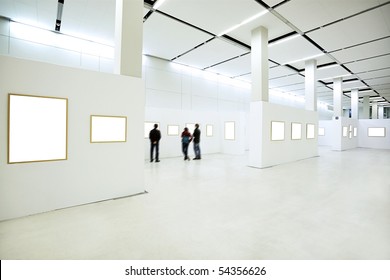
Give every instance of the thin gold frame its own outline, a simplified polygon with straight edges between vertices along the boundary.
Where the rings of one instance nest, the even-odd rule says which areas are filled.
[[[367,130],[367,136],[370,137],[384,137],[385,139],[386,135],[386,127],[368,127]],[[384,136],[370,136],[369,133],[370,128],[383,128],[384,132]]]
[[[206,124],[206,137],[213,137],[213,125],[211,124]],[[211,134],[210,136],[208,133],[208,129],[207,129],[210,125],[212,129]]]
[[[292,122],[291,125],[291,140],[302,140],[302,123],[294,122]],[[299,124],[300,126],[301,131],[300,132],[300,137],[298,138],[293,138],[293,125],[295,124]]]
[[[270,140],[273,141],[285,141],[285,122],[283,121],[271,121],[270,130]],[[282,123],[283,125],[283,139],[276,139],[276,140],[272,138],[273,134],[272,136],[273,128],[272,130],[273,124],[274,123]]]
[[[179,136],[180,134],[180,125],[167,125],[167,136]],[[172,127],[173,126],[178,128],[178,130],[177,134],[170,134],[169,131],[169,127]]]
[[[311,139],[315,139],[316,138],[315,127],[316,127],[315,124],[309,123],[307,123],[306,126],[306,139]],[[313,137],[311,137],[309,138],[308,135],[308,130],[309,124],[311,127],[311,124],[314,128],[313,129]]]
[[[224,126],[224,140],[233,141],[237,140],[236,139],[236,134],[235,121],[225,121]],[[229,123],[233,123],[234,133],[233,139],[227,139],[226,136],[226,124]]]
[[[122,143],[127,142],[127,116],[121,116],[103,115],[90,115],[90,143],[94,144],[97,143]],[[93,129],[92,122],[93,117],[106,118],[124,118],[125,120],[125,140],[121,140],[105,141],[92,141],[92,133]]]
[[[9,93],[8,96],[8,127],[7,131],[8,135],[7,160],[7,164],[29,163],[46,162],[57,161],[68,160],[68,98],[59,97],[45,96],[34,95],[22,94]],[[65,158],[52,159],[42,160],[37,160],[23,161],[11,162],[10,159],[10,149],[11,141],[10,137],[11,127],[11,96],[20,96],[36,98],[55,99],[57,99],[64,100],[66,105],[66,114],[65,119],[66,123],[65,127],[66,131],[65,152]]]

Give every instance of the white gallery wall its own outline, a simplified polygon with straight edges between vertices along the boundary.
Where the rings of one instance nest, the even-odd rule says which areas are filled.
[[[318,130],[323,129],[323,134],[325,135],[318,135],[318,145],[323,146],[332,146],[332,142],[334,137],[334,129],[333,120],[320,120],[319,119]]]
[[[332,120],[333,126],[333,133],[332,150],[341,151],[351,149],[358,147],[358,139],[357,135],[354,135],[354,129],[358,127],[358,120],[345,117],[339,117],[339,120]]]
[[[390,119],[366,119],[362,120],[359,120],[358,137],[358,146],[366,148],[385,149],[390,149]],[[384,128],[385,136],[383,137],[372,137],[368,136],[368,132],[369,128]]]
[[[141,79],[59,66],[8,57],[0,56],[0,125],[1,129],[0,146],[0,220],[9,219],[52,210],[77,205],[136,194],[144,191],[144,178],[143,173],[144,155],[142,150],[143,140],[144,98],[144,85]],[[8,135],[8,93],[68,98],[68,151],[67,160],[43,162],[7,164]],[[90,115],[127,116],[127,141],[119,143],[90,143]]]

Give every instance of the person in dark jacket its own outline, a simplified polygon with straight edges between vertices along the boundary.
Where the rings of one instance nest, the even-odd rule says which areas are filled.
[[[188,149],[189,145],[192,140],[192,136],[190,132],[189,132],[187,127],[185,127],[184,130],[181,135],[182,149],[182,151],[184,155],[184,160],[190,160],[190,158],[188,156]]]
[[[156,150],[155,162],[160,162],[159,157],[159,142],[161,138],[161,134],[159,130],[157,129],[158,125],[159,124],[154,124],[154,129],[151,130],[149,134],[150,144],[151,142],[150,157],[150,162],[153,162],[153,152],[155,148]]]
[[[201,132],[199,128],[199,124],[195,124],[195,129],[193,133],[193,143],[195,156],[194,160],[199,160],[201,159],[200,142],[200,138]]]

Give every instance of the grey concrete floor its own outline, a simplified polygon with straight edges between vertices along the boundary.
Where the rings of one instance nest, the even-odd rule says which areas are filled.
[[[390,150],[357,149],[341,152],[332,151],[322,146],[318,157],[264,169],[247,168],[247,155],[237,156],[217,154],[204,156],[202,160],[186,162],[179,158],[162,159],[160,163],[145,163],[146,190],[148,194],[81,206],[0,222],[0,259],[204,259],[336,259],[390,259]]]

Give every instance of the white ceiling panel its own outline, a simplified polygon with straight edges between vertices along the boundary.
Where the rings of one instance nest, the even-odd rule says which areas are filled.
[[[293,74],[293,75],[283,77],[269,80],[269,87],[272,88],[280,87],[284,86],[301,84],[304,83],[304,77],[301,77],[303,76],[297,74]],[[303,87],[304,89],[304,84]]]
[[[345,49],[338,51],[330,53],[333,56],[342,63],[345,63],[380,55],[389,54],[390,52],[390,38],[386,38],[380,40],[350,48]]]
[[[375,90],[386,90],[390,89],[390,82],[389,84],[385,84],[373,86],[372,88]]]
[[[373,86],[375,86],[385,84],[389,84],[390,82],[390,76],[386,77],[371,79],[366,79],[365,81],[368,85]]]
[[[300,29],[301,31],[305,32],[332,22],[342,18],[344,18],[373,7],[379,4],[377,0],[314,0],[294,0],[286,3],[286,4],[280,6],[275,10],[278,12]]]
[[[373,71],[363,72],[357,74],[358,77],[364,80],[365,79],[372,79],[378,77],[383,77],[390,76],[390,66],[389,68],[378,70]]]
[[[390,55],[385,55],[387,56],[383,56],[365,60],[360,61],[346,64],[344,65],[347,67],[351,70],[356,73],[373,70],[378,70],[386,68],[388,68],[390,64]]]
[[[276,62],[280,64],[288,64],[293,62],[297,60],[305,60],[314,56],[322,54],[322,52],[316,47],[307,41],[307,40],[300,36],[293,39],[277,44],[273,45],[269,47],[269,58]]]
[[[284,0],[266,0],[264,1],[268,6],[273,7],[278,4],[282,2],[284,2]]]
[[[295,71],[285,66],[277,66],[269,69],[269,79],[272,79],[285,76],[291,75],[296,73]]]
[[[244,75],[236,78],[238,80],[240,80],[246,82],[251,83],[251,74],[246,74],[248,75]]]
[[[178,58],[175,62],[191,66],[202,69],[224,61],[243,54],[247,52],[248,50],[229,43],[223,40],[216,38],[208,43],[199,47],[192,51]]]
[[[153,13],[144,24],[143,49],[143,53],[170,60],[179,55],[206,41],[212,37],[206,33],[192,28],[177,21],[157,13]]]
[[[315,58],[314,58],[317,62],[317,66],[321,66],[319,65],[330,63],[335,61],[328,56],[324,54],[324,55],[319,56]],[[305,62],[304,60],[293,63],[290,63],[290,65],[298,69],[304,69],[305,67]]]
[[[289,33],[293,31],[292,29],[272,14],[268,13],[251,22],[238,28],[227,34],[232,37],[243,42],[248,45],[251,45],[251,34],[252,30],[260,26],[265,26],[268,30],[268,41],[278,37]]]
[[[150,10],[146,8],[143,8],[143,16],[145,16]]]
[[[385,37],[389,35],[389,25],[388,27],[382,13],[382,9],[375,9],[373,10],[351,18],[342,21],[309,33],[307,35],[315,41],[322,47],[329,52],[348,47],[358,44]]]
[[[171,14],[184,21],[189,22],[196,26],[209,31],[217,35],[222,32],[235,25],[240,23],[250,17],[265,10],[261,5],[252,0],[229,1],[223,0],[212,0],[214,1],[206,0],[168,0],[161,6],[160,10],[166,13]]]
[[[349,72],[340,66],[338,65],[333,65],[331,66],[327,66],[322,68],[318,68],[316,73],[317,79],[318,80],[326,80],[326,79],[338,77],[343,76],[349,73]],[[302,71],[303,75],[305,75],[305,71]]]
[[[357,81],[348,81],[343,83],[343,90],[348,91],[352,90],[353,89],[360,89],[367,88],[367,86],[359,80]]]
[[[233,77],[249,73],[251,72],[251,56],[252,55],[248,54],[240,57],[218,65],[207,69],[209,71],[227,76],[232,77]]]

